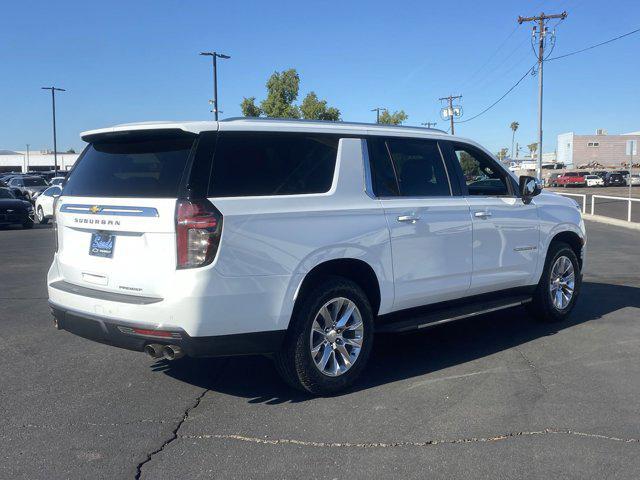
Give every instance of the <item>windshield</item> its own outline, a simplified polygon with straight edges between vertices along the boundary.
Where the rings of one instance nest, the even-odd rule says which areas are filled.
[[[64,190],[65,195],[74,196],[143,197],[164,198],[177,196],[181,180],[194,139],[192,135],[174,135],[166,136],[150,135],[122,140],[99,141],[89,145],[67,180]]]
[[[15,198],[11,191],[3,188],[0,188],[0,198],[7,199],[11,199]]]
[[[47,186],[47,185],[46,181],[42,178],[38,177],[28,177],[23,179],[23,185],[28,187],[31,186]]]

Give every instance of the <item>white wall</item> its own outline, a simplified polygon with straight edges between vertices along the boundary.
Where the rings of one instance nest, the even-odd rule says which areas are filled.
[[[573,165],[573,151],[574,135],[573,131],[568,133],[564,133],[557,136],[557,161],[566,165]]]

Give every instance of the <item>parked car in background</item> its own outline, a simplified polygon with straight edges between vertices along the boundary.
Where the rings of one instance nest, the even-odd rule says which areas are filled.
[[[546,180],[546,186],[551,187],[557,187],[556,179],[562,174],[558,173],[553,173],[549,175],[549,176]]]
[[[629,184],[632,186],[639,186],[640,184],[640,174],[631,174],[628,180],[628,184]]]
[[[616,172],[608,172],[605,176],[604,181],[605,186],[626,186],[626,181],[622,173]]]
[[[24,228],[33,228],[33,207],[30,202],[17,198],[9,188],[0,188],[0,226],[16,225],[20,225]]]
[[[218,122],[128,125],[86,132],[81,137],[89,143],[55,204],[57,246],[46,281],[55,326],[96,341],[146,353],[154,359],[252,354],[271,354],[281,375],[292,386],[316,394],[333,394],[350,386],[363,371],[377,332],[406,332],[523,304],[541,321],[566,320],[579,296],[586,241],[585,227],[575,201],[542,190],[534,177],[515,177],[478,143],[431,129],[338,122],[289,121],[266,119],[231,119]]]
[[[630,174],[630,171],[628,170],[617,170],[617,171],[613,173],[619,173],[622,175],[626,182]]]
[[[586,186],[589,187],[593,187],[604,186],[604,181],[601,177],[597,175],[590,174],[585,176]]]
[[[45,179],[39,176],[21,176],[19,177],[14,177],[10,180],[8,185],[12,189],[20,191],[24,195],[26,199],[31,200],[35,198],[49,186]]]
[[[58,185],[53,185],[43,191],[41,195],[38,196],[35,202],[35,214],[37,219],[40,224],[46,224],[53,215],[54,210],[53,209],[55,201],[60,195],[62,191],[62,187]]]
[[[570,186],[586,186],[585,173],[579,172],[566,172],[556,178],[555,182],[557,186],[567,187]]]
[[[53,177],[49,182],[50,185],[63,185],[66,179],[67,178],[63,176],[59,176],[57,177]]]

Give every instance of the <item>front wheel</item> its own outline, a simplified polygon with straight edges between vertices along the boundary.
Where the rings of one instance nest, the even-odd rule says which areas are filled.
[[[347,279],[339,277],[330,277],[322,283],[306,292],[295,309],[283,348],[276,356],[275,361],[279,373],[287,383],[295,388],[317,395],[327,395],[334,394],[349,387],[357,378],[365,366],[371,351],[373,336],[373,314],[368,298],[357,284]]]
[[[580,264],[576,255],[569,245],[563,242],[553,242],[549,248],[543,272],[529,308],[537,319],[548,322],[557,322],[566,319],[574,307],[581,288],[582,276],[580,269]]]

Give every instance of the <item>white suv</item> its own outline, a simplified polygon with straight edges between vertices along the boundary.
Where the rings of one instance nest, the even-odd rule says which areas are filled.
[[[343,123],[246,119],[212,122],[132,124],[85,132],[82,136],[89,144],[74,167],[55,206],[56,252],[48,276],[48,294],[56,326],[93,340],[166,358],[261,354],[272,355],[281,374],[289,384],[316,394],[330,394],[349,386],[363,370],[371,351],[374,332],[409,331],[504,308],[525,305],[541,320],[562,321],[574,307],[580,288],[586,237],[584,224],[575,202],[552,193],[542,192],[533,177],[515,178],[478,144],[431,129]]]

